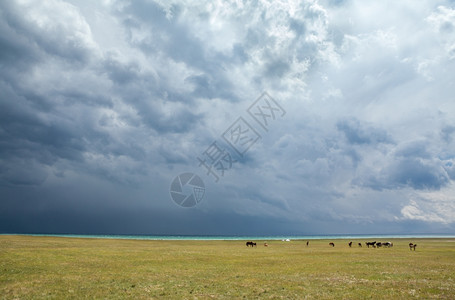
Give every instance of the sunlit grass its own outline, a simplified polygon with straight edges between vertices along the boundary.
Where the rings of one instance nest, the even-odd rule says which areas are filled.
[[[344,298],[436,298],[455,299],[455,239],[415,239],[411,241],[418,244],[416,251],[410,251],[407,239],[394,239],[394,248],[358,248],[357,243],[350,249],[347,241],[335,239],[336,248],[331,248],[325,240],[311,241],[307,248],[304,241],[268,241],[269,247],[263,247],[263,241],[257,241],[257,248],[247,248],[244,241],[160,241],[93,239],[50,237],[0,236],[0,297],[8,299],[19,298],[185,298],[189,299],[198,298]]]

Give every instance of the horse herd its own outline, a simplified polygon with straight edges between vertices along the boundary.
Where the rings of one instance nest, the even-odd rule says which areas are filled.
[[[393,247],[393,243],[391,242],[379,242],[373,241],[375,242],[367,242],[365,243],[369,249],[369,246],[372,246],[374,248],[386,247],[388,248]]]
[[[371,242],[364,242],[368,249],[370,246],[374,248],[379,248],[383,247],[388,248],[393,247],[393,243],[391,242],[380,242],[375,241]],[[247,247],[256,247],[258,243],[250,241],[247,241],[246,244]],[[417,244],[415,244],[411,242],[412,243],[409,243],[410,250],[414,250],[415,252]],[[331,242],[330,241],[329,246],[334,247],[335,247],[335,243]],[[353,243],[351,240],[348,244],[349,247],[352,247]],[[362,243],[358,242],[358,247],[362,247]],[[264,247],[268,247],[268,243],[264,243]],[[305,246],[309,246],[309,241],[307,241]]]
[[[364,242],[368,249],[370,246],[374,248],[379,248],[384,247],[388,248],[393,247],[393,243],[391,242],[380,242],[375,241],[371,242]],[[409,243],[410,250],[414,250],[415,251],[417,244],[415,244],[411,242],[412,243]],[[329,246],[334,247],[335,247],[335,245],[332,241],[331,243],[330,241]],[[350,247],[352,247],[353,243],[352,241],[348,243],[349,248]],[[362,245],[359,241],[358,246],[358,247],[362,247]]]
[[[372,242],[365,242],[365,244],[367,247],[368,249],[371,245],[374,248],[386,247],[388,248],[393,247],[393,243],[391,242],[378,242],[374,241]],[[351,240],[348,244],[349,247],[352,247],[353,243]],[[335,245],[332,241],[331,243],[330,241],[329,246],[335,247]],[[358,247],[362,247],[362,243],[358,242]]]

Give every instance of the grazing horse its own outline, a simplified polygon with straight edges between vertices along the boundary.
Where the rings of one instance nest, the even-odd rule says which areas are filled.
[[[263,246],[268,247],[268,244],[266,243],[263,244],[265,245]]]
[[[309,246],[309,241],[307,241],[306,244],[306,246]]]
[[[246,241],[246,246],[249,247],[249,246],[253,247],[255,243],[251,242],[253,241],[248,241],[247,243]]]
[[[383,244],[381,242],[377,242],[376,245],[379,249]]]
[[[410,250],[414,250],[415,251],[417,244],[409,243]]]
[[[389,247],[387,248],[393,247],[393,243],[391,242],[386,242],[381,244],[385,247]]]
[[[365,243],[369,249],[369,246],[373,246],[371,247],[375,248],[376,241],[372,242],[365,242]]]
[[[330,242],[329,245],[330,246],[334,247],[336,245],[332,242]]]
[[[352,243],[354,242],[350,241],[352,242],[349,242],[348,246],[349,244],[349,247],[352,247]]]
[[[358,246],[361,247],[362,247],[362,245],[359,241]]]

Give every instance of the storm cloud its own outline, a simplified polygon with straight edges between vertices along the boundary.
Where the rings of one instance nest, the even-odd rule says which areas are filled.
[[[384,1],[376,3],[368,1],[213,2],[169,1],[53,1],[2,1],[0,9],[0,232],[184,234],[277,234],[453,232],[455,219],[455,81],[455,7],[453,1]],[[181,208],[170,199],[169,188],[174,177],[185,172],[198,173],[206,185],[204,200],[194,208]],[[240,117],[244,118],[260,138],[239,156],[223,138],[223,133]],[[233,164],[217,181],[198,160],[214,141],[232,154]],[[265,130],[247,111],[265,90],[284,109]]]

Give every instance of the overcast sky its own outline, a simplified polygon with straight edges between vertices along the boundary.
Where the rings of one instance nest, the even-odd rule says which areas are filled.
[[[339,0],[282,2],[272,1],[78,1],[0,1],[0,232],[148,234],[286,234],[401,233],[455,233],[455,1],[416,0],[348,1]],[[202,201],[194,207],[184,209],[172,201],[169,190],[174,177],[187,172],[195,173],[203,180],[206,190]],[[214,141],[223,150],[225,171],[217,179],[198,161],[209,153]],[[269,104],[277,108],[265,127],[248,110],[264,91],[270,96]],[[239,155],[227,141],[240,119],[251,127]],[[215,165],[211,170],[221,172]]]

